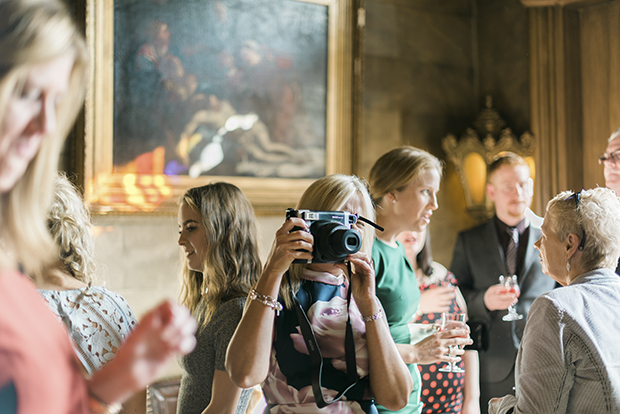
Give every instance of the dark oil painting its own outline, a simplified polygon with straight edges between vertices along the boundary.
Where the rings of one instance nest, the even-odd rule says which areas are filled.
[[[123,0],[114,3],[114,114],[113,167],[115,173],[128,172],[198,177],[203,175],[298,178],[313,178],[325,175],[327,96],[328,6],[316,3],[291,0]]]

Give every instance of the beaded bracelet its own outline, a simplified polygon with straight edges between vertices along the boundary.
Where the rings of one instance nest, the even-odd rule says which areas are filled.
[[[383,309],[378,309],[380,310],[376,313],[372,315],[368,316],[362,316],[362,318],[364,322],[372,322],[383,317],[384,313],[383,314]]]
[[[263,295],[257,292],[253,288],[249,293],[249,297],[251,300],[255,300],[261,303],[266,306],[272,308],[276,312],[276,316],[279,316],[279,312],[283,310],[283,305],[278,302],[268,295]]]

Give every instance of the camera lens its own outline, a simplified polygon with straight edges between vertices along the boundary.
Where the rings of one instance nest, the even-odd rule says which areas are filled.
[[[341,262],[349,255],[355,253],[360,250],[362,242],[361,235],[355,230],[346,227],[339,223],[333,222],[317,222],[312,232],[315,234],[315,263],[318,260],[325,263],[336,262]]]

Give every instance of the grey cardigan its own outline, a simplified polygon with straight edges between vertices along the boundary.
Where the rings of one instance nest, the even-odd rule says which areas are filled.
[[[516,396],[505,396],[496,414],[504,414],[514,407],[514,413],[572,413],[587,414],[620,413],[620,277],[609,269],[598,269],[579,276],[568,286],[556,289],[540,296],[531,307],[516,363]]]

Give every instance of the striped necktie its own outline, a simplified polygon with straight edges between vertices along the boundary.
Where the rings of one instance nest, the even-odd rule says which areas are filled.
[[[506,230],[510,236],[510,239],[506,251],[506,267],[509,276],[515,275],[517,270],[517,255],[519,239],[519,235],[518,231],[516,227],[510,227]]]

